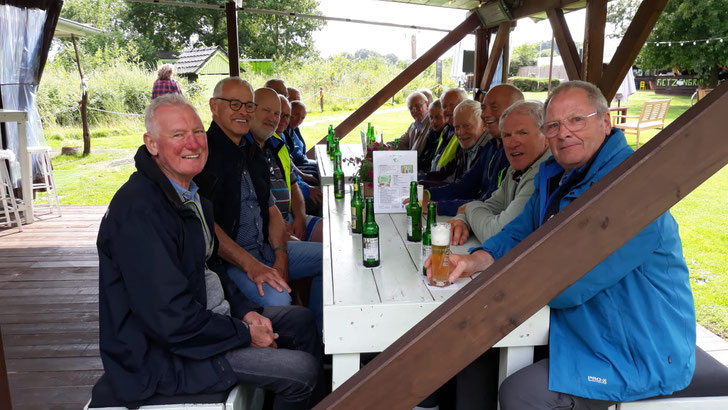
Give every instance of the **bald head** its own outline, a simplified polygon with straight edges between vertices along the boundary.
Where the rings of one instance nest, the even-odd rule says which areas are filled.
[[[272,79],[267,81],[264,85],[265,88],[269,88],[273,89],[277,93],[286,97],[288,97],[288,93],[287,88],[283,80],[279,79]]]
[[[446,123],[452,126],[454,121],[453,115],[455,107],[467,98],[467,93],[465,90],[458,88],[452,88],[445,91],[441,97],[441,101],[444,115]]]
[[[500,137],[499,121],[502,114],[505,110],[515,102],[524,100],[523,93],[517,88],[509,84],[502,84],[492,88],[486,95],[484,100],[481,105],[482,111],[481,117],[489,133],[495,137]]]
[[[263,87],[256,90],[254,96],[257,107],[254,118],[251,123],[250,131],[256,141],[262,146],[268,138],[272,136],[278,126],[281,114],[281,102],[277,93],[272,89]]]

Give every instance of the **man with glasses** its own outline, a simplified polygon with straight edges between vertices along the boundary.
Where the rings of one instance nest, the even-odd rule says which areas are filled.
[[[695,366],[695,316],[689,277],[675,220],[667,211],[551,301],[549,357],[525,368],[507,378],[500,388],[500,403],[503,410],[556,408],[605,409],[614,403],[670,394],[689,386]],[[607,102],[599,90],[590,83],[571,81],[558,86],[545,103],[545,123],[542,129],[554,157],[541,164],[536,180],[535,191],[520,215],[482,245],[472,249],[470,255],[450,255],[451,281],[461,276],[484,270],[555,214],[572,202],[632,153],[621,130],[611,127]],[[549,273],[534,272],[535,276]]]
[[[430,127],[430,121],[428,115],[428,111],[427,98],[420,92],[415,91],[407,97],[407,107],[411,115],[414,120],[407,129],[403,135],[399,138],[397,148],[399,150],[416,150],[419,156],[422,152],[425,146],[426,138],[429,133]]]
[[[207,131],[209,153],[204,172],[194,179],[200,188],[200,194],[213,202],[216,235],[219,241],[217,255],[226,263],[243,270],[258,289],[259,295],[263,296],[263,285],[267,284],[278,292],[291,291],[284,275],[287,271],[287,238],[282,235],[285,230],[285,225],[272,197],[270,180],[266,158],[259,146],[247,138],[257,105],[254,101],[252,88],[248,82],[238,77],[229,77],[218,82],[209,103],[213,121]],[[235,241],[239,238],[247,238],[255,233],[261,234],[256,240],[259,246],[268,245],[276,258],[272,266],[266,265]]]

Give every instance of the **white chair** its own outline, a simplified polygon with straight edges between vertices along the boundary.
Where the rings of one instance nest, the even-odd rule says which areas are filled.
[[[249,386],[238,385],[229,392],[226,402],[214,403],[186,403],[158,405],[146,405],[138,407],[139,410],[188,410],[192,409],[197,410],[259,410],[263,408],[264,395],[264,391],[258,388],[254,388]],[[84,410],[127,410],[127,407],[89,407],[91,400],[84,406]]]
[[[5,218],[8,227],[12,227],[12,221],[10,217],[10,211],[14,214],[16,224],[21,233],[23,229],[21,220],[19,215],[17,203],[14,193],[12,183],[6,163],[6,161],[12,162],[15,160],[15,156],[13,152],[9,150],[0,150],[0,202],[2,202]]]
[[[34,183],[32,185],[32,189],[33,191],[42,189],[45,190],[48,198],[48,204],[49,212],[53,213],[53,200],[55,200],[59,216],[61,216],[61,209],[55,185],[50,156],[50,152],[51,148],[47,146],[34,146],[27,148],[28,154],[32,161],[32,155],[35,154],[39,156],[39,165],[42,176],[42,182]]]

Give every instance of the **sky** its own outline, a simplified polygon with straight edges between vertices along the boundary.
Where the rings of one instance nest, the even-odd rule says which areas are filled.
[[[358,50],[364,48],[383,54],[392,53],[405,60],[411,59],[411,38],[414,34],[416,40],[418,57],[430,48],[447,33],[439,32],[329,21],[325,27],[313,35],[315,46],[324,57],[343,52],[353,53]],[[341,17],[373,21],[452,29],[465,19],[467,11],[463,10],[372,0],[320,0],[319,9],[324,16]],[[551,29],[547,20],[536,23],[529,19],[521,19],[511,35],[512,48],[521,44],[551,39]],[[583,41],[584,29],[584,10],[565,14],[574,41]],[[474,36],[470,35],[463,40],[463,48],[472,50],[474,46]],[[616,45],[614,41],[607,41],[604,54],[611,56]],[[451,56],[454,48],[445,54],[444,58]]]

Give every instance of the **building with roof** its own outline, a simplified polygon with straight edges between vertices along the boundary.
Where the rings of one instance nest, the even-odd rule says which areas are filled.
[[[181,52],[175,66],[176,72],[178,76],[186,78],[191,82],[198,82],[209,90],[212,90],[218,81],[229,76],[229,61],[227,53],[218,46],[197,48],[186,49]]]

